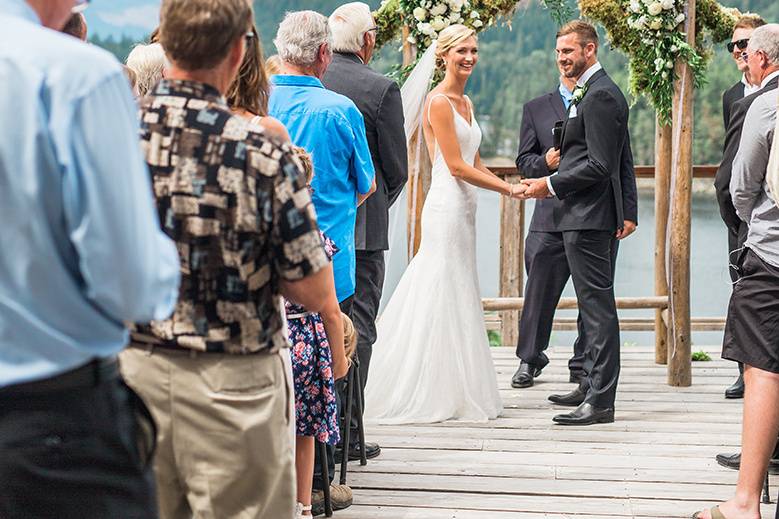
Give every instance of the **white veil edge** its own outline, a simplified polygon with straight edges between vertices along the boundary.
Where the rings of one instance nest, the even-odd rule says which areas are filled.
[[[417,187],[423,138],[415,139],[414,163],[409,163],[409,181],[389,211],[389,226],[388,233],[389,249],[385,254],[385,274],[380,311],[390,298],[408,263],[411,255],[407,243],[413,243],[413,238],[419,230],[415,228],[416,221],[411,222],[411,227],[407,228],[407,211],[408,197],[412,196],[412,203],[416,205],[416,193],[409,193],[409,185]],[[436,55],[437,40],[433,42],[423,54],[418,62],[401,87],[401,95],[404,117],[404,128],[407,147],[412,146],[412,139],[422,126],[425,102],[436,67]],[[409,231],[412,239],[409,241]]]

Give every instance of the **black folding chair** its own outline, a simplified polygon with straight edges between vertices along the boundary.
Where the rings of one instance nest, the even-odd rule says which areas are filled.
[[[348,456],[351,432],[351,418],[356,414],[358,439],[360,447],[360,464],[363,466],[367,465],[367,460],[365,448],[365,441],[363,421],[363,408],[362,395],[360,389],[360,377],[358,361],[355,355],[345,381],[346,387],[346,407],[341,424],[342,438],[342,455],[339,483],[345,485],[347,481],[347,474]],[[354,394],[357,391],[356,399]]]
[[[325,444],[315,440],[316,447],[319,451],[321,461],[321,469],[322,473],[321,482],[324,499],[326,517],[333,517],[333,512],[332,501],[330,491],[330,478],[328,464],[328,452]]]

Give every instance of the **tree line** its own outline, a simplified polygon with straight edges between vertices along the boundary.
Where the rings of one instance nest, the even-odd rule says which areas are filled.
[[[518,142],[518,134],[523,104],[533,98],[556,88],[558,81],[554,52],[556,26],[548,12],[534,0],[525,7],[520,7],[509,23],[502,23],[480,34],[480,61],[468,86],[469,94],[475,103],[484,132],[482,156],[514,158]],[[708,84],[696,92],[695,108],[694,159],[695,164],[719,163],[724,135],[721,104],[721,93],[741,78],[724,45],[719,45],[714,52],[708,71]],[[636,163],[652,164],[654,150],[654,112],[643,99],[630,99],[628,93],[628,64],[624,55],[609,48],[607,40],[603,38],[599,58],[604,67],[633,103],[630,115],[630,131]],[[257,26],[261,36],[266,55],[274,54],[273,37],[284,12],[297,9],[313,9],[328,16],[343,1],[339,0],[289,0],[283,3],[272,0],[254,1]],[[774,0],[723,0],[728,5],[760,14],[769,21],[779,21],[779,3]],[[387,44],[378,54],[371,66],[387,74],[400,64],[400,40]],[[90,41],[107,49],[123,60],[136,42],[129,38],[101,38],[95,35]],[[378,6],[378,0],[368,0],[373,9]]]

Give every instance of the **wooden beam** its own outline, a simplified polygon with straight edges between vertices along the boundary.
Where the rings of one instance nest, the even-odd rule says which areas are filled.
[[[707,178],[714,179],[718,165],[707,164],[709,165],[697,165],[693,166],[693,178]],[[634,167],[637,178],[655,178],[655,165],[638,165]],[[518,174],[517,168],[513,166],[488,166],[492,172],[501,177]]]
[[[655,327],[655,323],[654,318],[649,317],[645,318],[619,318],[620,331],[654,331]],[[691,318],[691,329],[694,331],[720,331],[724,330],[725,324],[725,317],[701,317],[701,318]],[[560,331],[577,331],[577,318],[556,318],[553,322],[553,329]]]
[[[616,297],[616,305],[618,309],[662,309],[668,307],[668,298],[664,296],[650,296],[646,297]],[[518,310],[522,309],[525,301],[523,297],[506,297],[504,298],[483,298],[482,301],[484,311],[495,311]],[[565,297],[560,299],[556,309],[576,309],[578,306],[576,298],[570,297]]]
[[[673,386],[684,387],[690,386],[692,382],[691,357],[690,300],[690,256],[692,169],[693,125],[693,102],[694,98],[693,71],[685,62],[677,61],[675,71],[679,79],[675,83],[673,115],[673,163],[674,167],[672,185],[671,231],[669,256],[671,325],[668,334],[668,383]],[[684,27],[688,44],[695,47],[695,0],[687,0]]]
[[[501,298],[516,298],[523,295],[524,238],[524,201],[501,196],[500,201],[500,271],[499,294]],[[501,338],[503,344],[516,344],[518,339],[520,309],[510,309],[502,312],[501,319]],[[510,183],[520,183],[520,175],[506,176],[506,181]]]
[[[672,134],[671,127],[656,121],[655,146],[655,166],[654,170],[655,180],[655,251],[654,260],[655,296],[668,296],[668,283],[666,267],[666,245],[669,210],[670,185],[672,150]],[[659,364],[667,364],[667,335],[668,331],[664,320],[661,315],[661,309],[657,309],[655,317],[655,362]]]

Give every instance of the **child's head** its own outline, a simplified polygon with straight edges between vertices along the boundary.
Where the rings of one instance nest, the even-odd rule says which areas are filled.
[[[344,344],[345,354],[348,359],[352,358],[356,350],[357,338],[357,332],[351,319],[347,315],[342,313],[343,326],[344,330]]]
[[[301,164],[306,178],[306,184],[310,185],[313,178],[314,171],[313,170],[313,164],[311,156],[304,148],[297,146],[292,145],[292,148],[294,153],[295,153]]]

